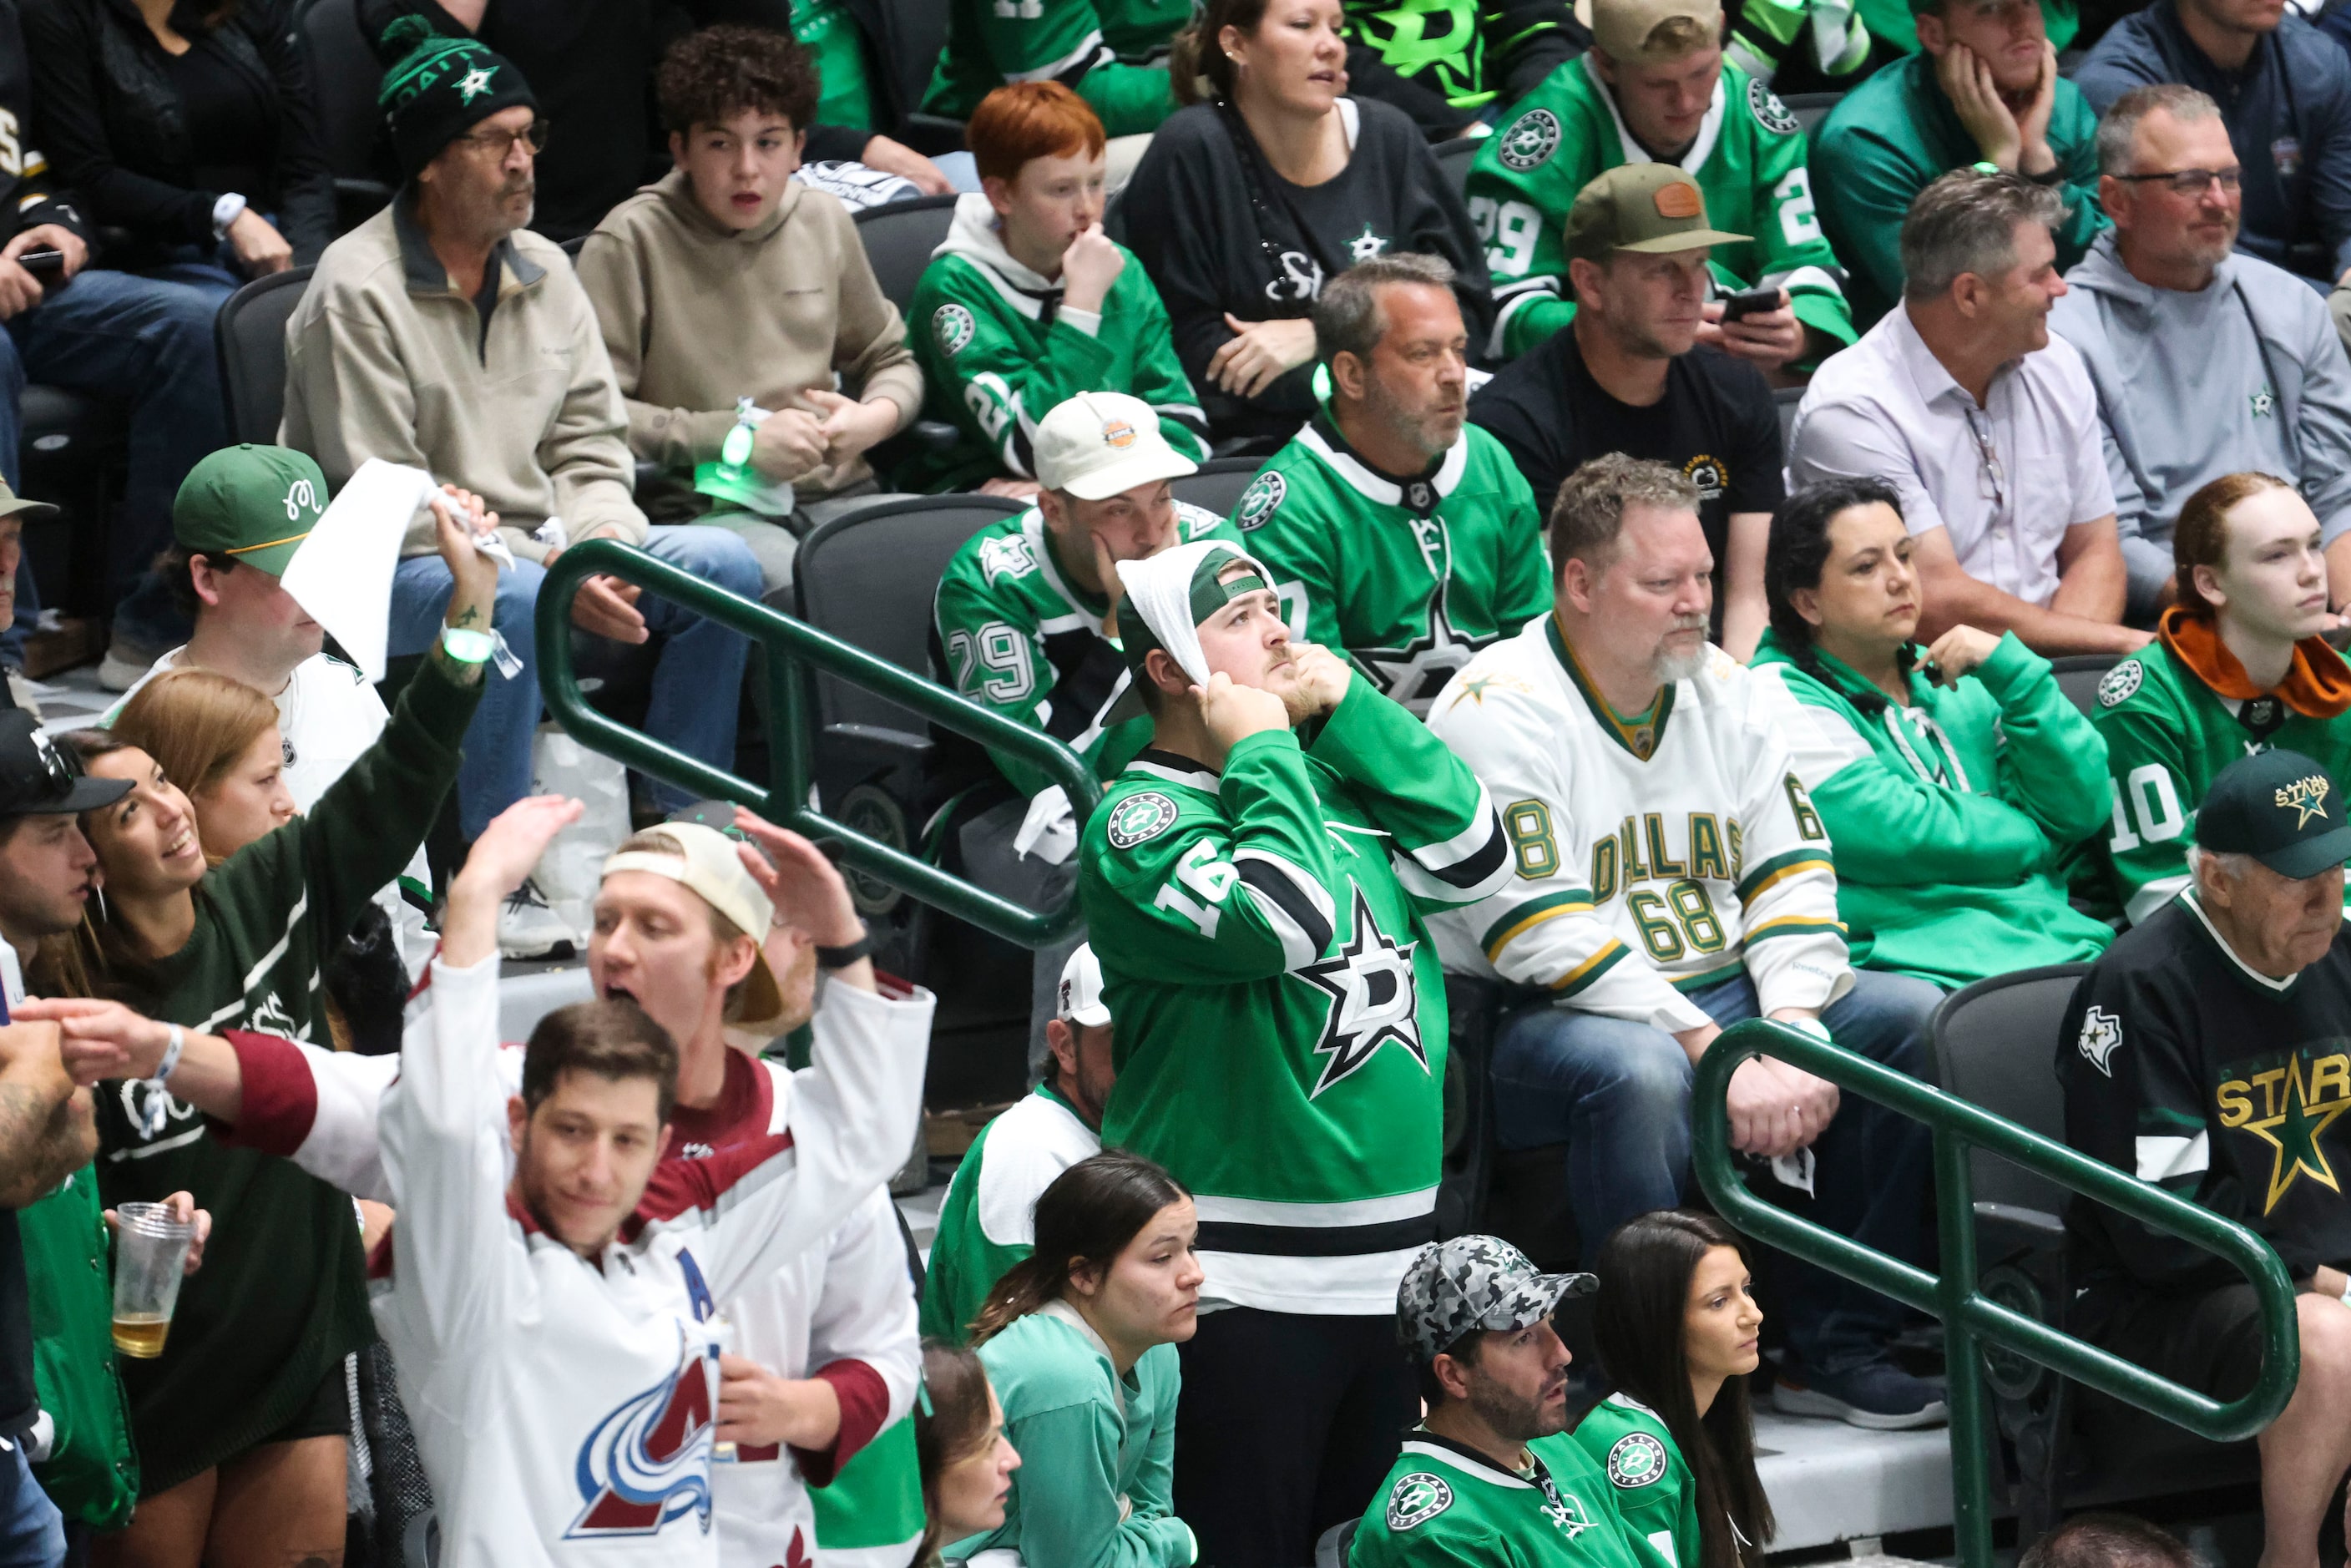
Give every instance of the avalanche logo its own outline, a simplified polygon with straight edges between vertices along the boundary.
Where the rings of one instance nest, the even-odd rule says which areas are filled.
[[[650,1535],[691,1511],[705,1535],[711,1529],[711,1497],[707,1464],[714,1421],[705,1355],[682,1354],[678,1370],[622,1405],[599,1424],[580,1448],[575,1479],[587,1504],[566,1532],[565,1540]]]

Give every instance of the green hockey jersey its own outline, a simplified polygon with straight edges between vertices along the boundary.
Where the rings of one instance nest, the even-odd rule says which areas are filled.
[[[1515,358],[1563,327],[1574,312],[1564,236],[1567,216],[1577,193],[1602,172],[1625,163],[1655,161],[1631,136],[1587,54],[1561,67],[1516,109],[1503,131],[1487,140],[1475,154],[1467,185],[1470,215],[1486,245],[1498,312],[1489,358]],[[1713,246],[1710,261],[1719,285],[1728,289],[1771,286],[1788,289],[1797,319],[1844,346],[1856,338],[1839,279],[1843,273],[1815,216],[1803,130],[1771,89],[1726,60],[1698,137],[1678,163],[1700,186],[1711,226],[1752,236],[1748,244]]]
[[[1631,1531],[1644,1538],[1672,1568],[1701,1568],[1703,1557],[1695,1478],[1662,1419],[1647,1406],[1620,1392],[1611,1394],[1574,1428],[1572,1438],[1611,1484],[1619,1513]]]
[[[1566,1434],[1535,1439],[1527,1446],[1532,1465],[1523,1473],[1500,1468],[1480,1454],[1423,1429],[1412,1431],[1388,1477],[1365,1511],[1350,1548],[1349,1568],[1426,1568],[1471,1563],[1491,1568],[1656,1568],[1660,1559],[1621,1515],[1601,1468]]]
[[[1813,68],[1821,77],[1843,86],[1859,79],[1867,62],[1873,39],[1853,0],[1745,0],[1725,50],[1728,59],[1769,88],[1782,67],[1792,63]]]
[[[905,1568],[919,1543],[925,1524],[913,1418],[910,1415],[886,1427],[842,1466],[829,1485],[809,1489],[818,1550],[816,1561],[823,1568]]]
[[[931,654],[935,676],[975,702],[1055,737],[1094,766],[1099,778],[1113,776],[1150,739],[1151,721],[1141,716],[1105,728],[1103,719],[1130,680],[1124,655],[1103,630],[1109,601],[1078,588],[1066,574],[1040,510],[1032,508],[987,526],[970,538],[951,560],[935,591]],[[940,730],[938,773],[956,789],[985,777],[988,762],[1023,795],[1032,797],[1052,782],[1042,770],[1007,753],[986,751],[964,737]],[[1230,524],[1201,507],[1177,502],[1173,544],[1209,538],[1239,539]]]
[[[1552,593],[1541,519],[1531,491],[1504,447],[1486,430],[1468,424],[1430,475],[1402,480],[1384,476],[1358,458],[1325,414],[1320,414],[1269,461],[1236,507],[1234,521],[1251,550],[1272,571],[1292,636],[1343,651],[1381,691],[1422,716],[1439,690],[1479,650],[1550,611]]]
[[[2105,845],[2112,888],[2129,925],[2140,924],[2191,883],[2184,853],[2193,841],[2195,814],[2213,778],[2231,761],[2273,747],[2299,752],[2318,761],[2338,781],[2351,775],[2351,715],[2324,720],[2295,712],[2274,695],[2245,700],[2223,698],[2195,673],[2165,640],[2116,664],[2099,684],[2094,721],[2107,744],[2112,833]],[[2336,680],[2351,681],[2339,655],[2314,643],[2304,643],[2311,657],[2334,661]]]
[[[984,1126],[960,1163],[940,1203],[936,1229],[925,1272],[920,1300],[919,1328],[923,1337],[962,1344],[987,1296],[1007,1270],[1033,1252],[1034,1204],[1051,1181],[1071,1166],[1102,1151],[1101,1137],[1050,1084],[1040,1086]]]
[[[1055,79],[1077,91],[1095,111],[1110,137],[1150,132],[1177,108],[1165,67],[1141,63],[1164,48],[1193,17],[1193,0],[946,0],[948,39],[922,106],[926,112],[966,120],[986,93],[1008,83]]]
[[[1057,404],[1081,392],[1120,392],[1150,404],[1170,445],[1196,461],[1208,457],[1206,418],[1176,352],[1167,314],[1149,277],[1131,252],[1100,313],[1068,311],[1061,308],[1061,286],[1026,267],[1005,251],[987,197],[967,193],[958,202],[950,232],[919,281],[908,312],[908,339],[925,378],[924,417],[956,425],[962,440],[946,455],[913,456],[899,465],[897,479],[904,487],[932,493],[974,489],[989,477],[1035,478],[1029,443],[1037,424]]]
[[[1443,975],[1421,912],[1486,897],[1510,874],[1506,840],[1483,788],[1466,766],[1409,715],[1360,676],[1305,743],[1290,731],[1249,735],[1230,750],[1221,776],[1171,752],[1146,748],[1111,785],[1081,839],[1080,894],[1116,1029],[1117,1079],[1105,1109],[1102,1142],[1157,1159],[1195,1195],[1207,1300],[1281,1312],[1390,1316],[1404,1270],[1436,1232],[1447,1022]]]

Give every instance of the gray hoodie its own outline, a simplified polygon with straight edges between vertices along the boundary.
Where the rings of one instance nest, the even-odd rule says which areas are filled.
[[[2190,294],[2146,285],[2125,270],[2110,230],[2064,277],[2071,291],[2052,308],[2049,326],[2080,350],[2093,378],[2129,580],[2129,612],[2143,621],[2173,568],[2171,531],[2181,507],[2200,486],[2227,473],[2257,469],[2293,480],[2320,520],[2326,543],[2351,529],[2351,364],[2321,297],[2302,278],[2240,251],[2225,258],[2207,289]]]

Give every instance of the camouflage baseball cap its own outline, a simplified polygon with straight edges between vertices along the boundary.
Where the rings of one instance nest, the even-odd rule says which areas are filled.
[[[1416,1363],[1426,1365],[1472,1331],[1499,1332],[1522,1328],[1551,1316],[1563,1298],[1589,1295],[1599,1288],[1596,1277],[1588,1273],[1543,1274],[1514,1246],[1495,1237],[1471,1234],[1432,1245],[1422,1250],[1406,1270],[1397,1291],[1398,1338]]]

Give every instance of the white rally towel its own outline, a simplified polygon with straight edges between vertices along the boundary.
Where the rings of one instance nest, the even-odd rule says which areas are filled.
[[[1210,538],[1181,544],[1144,559],[1120,561],[1115,565],[1126,596],[1119,613],[1139,614],[1162,646],[1196,685],[1205,687],[1210,677],[1191,612],[1190,589],[1199,563],[1210,554],[1228,553],[1254,569],[1270,587],[1274,582],[1273,573],[1231,541]]]

